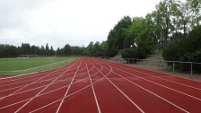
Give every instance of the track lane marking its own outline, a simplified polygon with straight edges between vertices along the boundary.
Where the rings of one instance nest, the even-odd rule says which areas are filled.
[[[30,99],[32,98],[28,98],[23,100],[22,100],[11,104],[3,107],[0,107],[0,109],[4,109],[12,106],[18,104],[29,100]],[[47,93],[43,93],[39,95],[38,96],[38,97],[51,93],[57,91],[66,87],[67,86],[64,86],[59,88],[46,92]],[[88,77],[85,78],[80,80],[72,84],[76,84],[86,79],[88,79]],[[37,88],[36,89],[47,86],[48,85],[45,85]],[[95,73],[92,75],[93,76],[99,72]],[[92,69],[93,69],[93,68],[92,67]],[[89,86],[90,86],[90,85],[89,84]],[[76,93],[75,92],[75,94],[76,94]],[[72,96],[72,95],[71,94],[71,96]]]
[[[56,77],[56,79],[55,79],[48,85],[39,92],[33,97],[30,99],[29,100],[28,102],[27,102],[14,112],[15,113],[19,112],[22,108],[23,108],[34,99],[37,97],[38,97],[39,93],[40,94],[51,85],[59,78],[64,75],[64,72],[65,74],[68,70],[69,69],[73,66],[71,66],[67,68],[63,73]],[[79,61],[78,59],[77,63]],[[74,64],[76,64],[75,62]]]
[[[168,81],[173,83],[182,85],[188,87],[192,88],[193,89],[201,90],[201,89],[193,86],[188,85],[174,81],[165,79],[161,77],[153,75],[154,74],[145,73],[135,70],[129,68],[137,68],[135,67],[123,66],[116,63],[107,62],[107,64],[115,64],[114,68],[115,66],[116,68],[116,64],[117,65],[125,69],[127,69],[131,71],[132,71],[146,75],[150,75],[152,77],[158,78],[163,80]],[[176,77],[174,76],[170,76],[169,74],[169,77]],[[181,78],[184,79],[189,80],[191,79]],[[153,71],[148,70],[148,71],[153,72]],[[193,81],[196,82],[198,81]],[[180,78],[179,76],[178,78]]]
[[[30,89],[29,90],[22,91],[15,93],[9,96],[13,96],[25,92],[31,91],[35,89],[46,86],[47,85],[40,86],[36,88]],[[1,90],[0,92],[9,91],[9,90],[15,89],[19,87],[22,87],[26,85],[19,86],[14,88],[8,89],[7,90]],[[56,82],[54,84],[56,84],[71,79],[72,77],[60,81],[62,81]],[[45,81],[49,81],[55,78],[51,78],[51,79],[45,80]],[[79,77],[80,75],[85,74],[85,73],[78,74]],[[44,81],[41,81],[41,82],[37,82],[37,83],[41,83],[44,82]],[[8,97],[8,95],[4,97]],[[87,72],[86,72],[87,73]],[[69,74],[69,73],[68,74]],[[56,77],[55,77],[56,78]],[[58,80],[57,81],[58,81]]]
[[[183,92],[169,87],[158,83],[152,81],[145,78],[139,76],[135,74],[130,73],[123,70],[115,67],[117,69],[123,72],[131,75],[136,76],[144,80],[153,84],[156,84],[157,85],[165,88],[173,91],[187,96],[197,100],[200,101],[201,101],[201,99],[193,96],[189,94]]]
[[[166,81],[176,84],[177,84],[187,87],[194,89],[199,90],[201,91],[201,89],[199,88],[198,88],[188,85],[181,83],[169,80],[165,79],[161,77],[156,76],[151,74],[141,72],[133,70],[134,71],[142,74],[149,75],[156,78]],[[170,77],[172,77],[171,75]],[[130,70],[130,69],[129,68],[129,70]]]
[[[113,73],[114,73],[127,81],[133,84],[147,92],[163,100],[164,101],[165,101],[170,104],[185,112],[187,113],[191,113],[189,111],[185,110],[186,109],[179,107],[181,106],[178,106],[175,104],[164,98],[149,90],[139,85],[138,84],[131,81],[117,73],[113,71]],[[106,66],[105,68],[109,70]],[[110,66],[111,66],[111,65],[110,64]],[[115,68],[116,68],[116,67],[115,66]],[[120,70],[120,69],[119,68],[119,70]]]
[[[101,110],[99,105],[98,100],[96,96],[96,95],[93,84],[91,77],[91,76],[88,70],[89,70],[88,67],[87,62],[86,64],[86,60],[85,62],[87,69],[87,70],[89,77],[90,81],[92,90],[96,104],[98,111],[98,113],[101,113]]]
[[[12,96],[17,92],[18,92],[27,87],[33,84],[34,84],[44,78],[51,75],[52,74],[58,71],[59,70],[56,70],[52,72],[47,74],[47,75],[44,76],[39,78],[39,79],[36,80],[30,83],[25,85],[21,88],[16,90],[8,95],[4,97],[2,97],[1,96],[0,101],[8,97]]]
[[[105,75],[101,72],[100,72],[103,76],[103,77],[107,79],[120,93],[124,96],[126,97],[124,98],[126,98],[137,108],[140,112],[145,113],[137,104],[124,93],[121,89],[117,86],[106,76],[104,76]],[[112,69],[108,69],[106,66],[105,68],[112,72],[113,72],[113,70],[111,66],[109,67]],[[97,66],[96,68],[98,69]]]
[[[17,84],[20,83],[26,82],[38,79],[38,78],[35,77],[40,76],[40,73],[38,73],[36,74],[27,76],[23,76],[23,78],[19,78],[16,80],[15,78],[13,81],[11,77],[11,80],[6,81],[4,82],[0,82],[3,83],[6,85],[1,85],[0,87],[11,85]],[[56,70],[59,72],[64,70],[70,66],[71,65],[75,65],[71,63],[71,64],[68,65],[68,67],[64,67],[66,66],[55,69]],[[51,72],[55,70],[52,70],[52,71],[44,75],[46,75],[50,73],[53,73]],[[45,71],[41,73],[46,73],[46,71]],[[22,79],[29,79],[24,81],[25,80]],[[13,82],[8,84],[9,83],[6,82]],[[71,71],[70,69],[69,71]],[[33,78],[34,77],[36,78]],[[31,77],[31,80],[30,79]]]
[[[58,102],[62,100],[63,98],[56,100],[46,105],[31,111],[30,113],[36,112],[49,106]],[[81,88],[81,89],[74,92],[64,97],[65,98],[63,99],[68,98],[71,96],[76,95],[76,94],[81,92],[82,91],[86,90],[87,88],[91,87],[91,84],[88,84],[90,85],[83,87],[85,88]],[[92,84],[94,85],[105,79],[103,76],[102,78]],[[111,72],[110,70],[105,76],[108,76]],[[97,72],[98,73],[100,71],[102,70],[102,69]],[[95,76],[96,74],[97,73],[94,74]],[[88,78],[88,77],[87,76],[87,78]]]
[[[77,74],[78,71],[83,61],[82,61],[77,68],[76,72],[75,72],[70,84],[68,86],[63,98],[68,94],[69,89],[70,89],[72,84],[73,84],[74,79]],[[62,99],[62,100],[59,105],[57,109],[56,113],[59,113],[59,111],[65,99]]]
[[[151,94],[152,94],[157,97],[161,99],[174,106],[183,111],[187,113],[191,113],[190,112],[186,110],[183,108],[182,108],[179,106],[164,98],[149,90],[141,86],[136,83],[134,83],[134,82],[129,80],[126,78],[115,72],[113,72],[117,75],[118,75],[123,78],[127,81],[133,84],[146,91],[150,93]]]
[[[109,65],[114,64],[115,66],[114,67],[119,70],[124,72],[128,74],[130,74],[134,76],[138,77],[142,79],[152,83],[155,84],[156,84],[163,87],[173,91],[187,96],[197,100],[200,101],[201,101],[201,99],[193,96],[184,92],[171,88],[166,86],[152,81],[145,78],[146,77],[141,77],[135,74],[127,72],[121,69],[117,68],[117,66],[116,65],[121,66],[119,67],[125,68],[129,70],[132,70],[128,68],[127,67],[116,64],[112,63],[108,63],[106,64],[111,64]],[[148,74],[147,75],[153,76],[151,77],[156,77],[154,75]],[[197,89],[199,88],[195,88],[195,87],[192,89]]]

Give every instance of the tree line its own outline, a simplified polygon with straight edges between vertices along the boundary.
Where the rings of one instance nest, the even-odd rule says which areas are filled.
[[[134,58],[145,58],[152,53],[155,49],[159,50],[163,50],[167,45],[173,42],[177,42],[183,38],[188,38],[189,33],[195,26],[199,26],[201,23],[201,4],[200,0],[185,0],[187,1],[181,0],[164,0],[155,5],[155,10],[148,14],[144,17],[134,17],[132,18],[128,16],[124,16],[108,33],[107,40],[101,43],[99,42],[93,43],[92,41],[87,47],[87,54],[91,56],[112,56],[116,55],[118,50],[123,50],[122,57],[127,58],[131,57]],[[108,54],[108,52],[113,54]]]
[[[60,56],[64,56],[77,55],[77,56],[81,55],[85,55],[85,48],[76,46],[71,46],[68,44],[66,44],[63,48],[59,48],[55,51],[51,45],[50,47],[47,43],[46,46],[41,45],[41,47],[33,45],[31,45],[28,43],[22,43],[21,46],[16,47],[16,46],[5,44],[0,44],[0,58],[12,57],[16,57],[29,55],[34,56],[56,56],[54,55]]]
[[[163,0],[156,5],[155,10],[148,14],[144,17],[133,17],[125,16],[117,22],[117,23],[109,32],[106,41],[101,42],[90,42],[86,48],[74,46],[71,46],[67,43],[63,48],[59,48],[55,51],[52,47],[48,45],[39,47],[25,43],[20,46],[21,47],[17,47],[10,45],[0,45],[0,57],[12,57],[17,56],[23,54],[34,54],[47,56],[54,55],[64,56],[73,55],[84,55],[93,56],[100,57],[98,56],[105,57],[111,57],[117,54],[118,51],[122,52],[122,58],[130,58],[128,57],[136,58],[145,58],[149,55],[156,49],[163,49],[169,44],[173,42],[179,42],[183,38],[189,38],[189,33],[197,26],[201,25],[201,14],[200,7],[201,9],[201,4],[200,0],[188,0],[184,1],[176,0]],[[167,56],[163,58],[168,58]]]

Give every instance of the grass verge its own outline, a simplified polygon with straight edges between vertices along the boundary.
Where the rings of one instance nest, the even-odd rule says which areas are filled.
[[[80,57],[38,57],[36,58],[25,58],[21,59],[17,58],[1,58],[0,61],[0,76],[5,75],[16,75],[32,73],[39,72],[56,68],[66,65],[69,63],[74,61]]]

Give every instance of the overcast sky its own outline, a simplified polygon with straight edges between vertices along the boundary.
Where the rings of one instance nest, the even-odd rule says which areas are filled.
[[[54,50],[58,47],[62,47],[67,43],[73,46],[78,46],[87,45],[91,41],[95,42],[96,41],[102,42],[103,40],[107,40],[108,33],[114,26],[122,17],[127,15],[131,17],[143,17],[147,14],[155,10],[155,5],[159,3],[160,0],[0,0],[0,44],[8,44],[12,45],[19,46],[23,43],[30,43],[28,44],[39,46],[48,44],[53,46]]]

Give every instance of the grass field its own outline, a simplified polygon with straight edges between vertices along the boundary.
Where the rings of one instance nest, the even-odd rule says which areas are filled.
[[[0,75],[14,75],[25,74],[30,73],[39,72],[52,69],[63,66],[75,60],[80,57],[38,57],[34,58],[1,58],[0,61]]]

